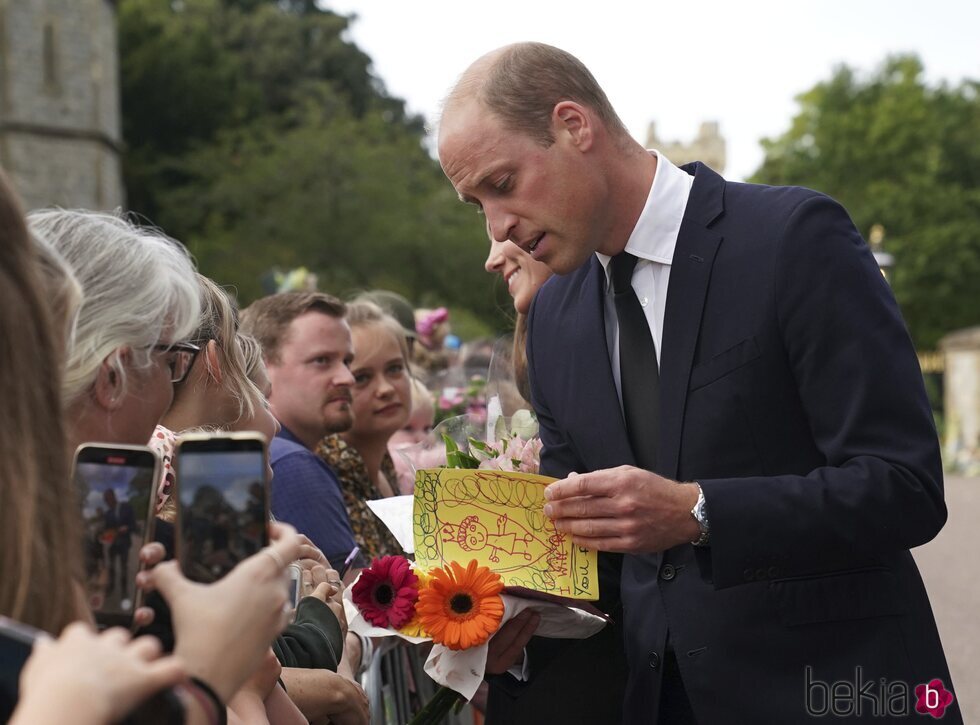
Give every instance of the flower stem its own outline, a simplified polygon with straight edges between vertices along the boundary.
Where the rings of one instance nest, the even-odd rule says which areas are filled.
[[[450,712],[455,705],[463,699],[457,692],[445,686],[441,687],[430,700],[413,718],[408,725],[438,725]]]

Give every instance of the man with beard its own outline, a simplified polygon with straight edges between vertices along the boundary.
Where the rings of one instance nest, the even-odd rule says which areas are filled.
[[[344,561],[355,545],[340,486],[335,473],[313,450],[325,435],[349,430],[353,421],[350,389],[354,381],[348,367],[353,355],[350,327],[345,320],[346,308],[342,302],[326,294],[293,292],[273,295],[257,301],[242,312],[242,331],[256,338],[261,344],[271,386],[269,401],[272,411],[282,428],[270,446],[270,459],[274,474],[271,501],[272,512],[276,519],[293,525],[323,551],[331,563],[338,564]]]

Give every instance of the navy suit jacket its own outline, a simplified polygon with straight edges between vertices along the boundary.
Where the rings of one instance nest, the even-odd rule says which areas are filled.
[[[824,705],[820,683],[885,681],[914,687],[938,677],[952,687],[928,598],[909,550],[934,538],[946,520],[939,446],[917,359],[898,307],[869,250],[843,208],[828,197],[806,189],[728,183],[703,164],[684,166],[695,178],[672,261],[662,341],[658,473],[670,479],[701,483],[711,528],[711,547],[680,546],[659,554],[625,556],[621,584],[629,677],[623,714],[625,722],[656,723],[667,630],[698,723],[805,722]],[[574,273],[550,280],[538,293],[529,315],[528,366],[543,439],[542,472],[554,476],[634,464],[607,352],[603,314],[604,272],[595,257]],[[871,715],[872,700],[864,696],[862,714]],[[959,722],[955,705],[945,716]]]

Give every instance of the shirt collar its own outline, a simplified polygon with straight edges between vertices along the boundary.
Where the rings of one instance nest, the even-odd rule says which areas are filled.
[[[671,263],[694,177],[670,162],[664,154],[656,150],[649,150],[658,160],[655,176],[643,210],[624,249],[639,258],[667,265]],[[609,266],[610,256],[595,252],[606,274],[607,286],[611,283]]]
[[[295,435],[284,425],[280,421],[280,429],[276,437],[282,438],[296,443],[302,445],[306,447]]]

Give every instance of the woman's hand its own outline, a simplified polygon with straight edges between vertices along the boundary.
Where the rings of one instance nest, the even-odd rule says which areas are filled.
[[[181,661],[172,656],[161,657],[161,645],[154,637],[131,638],[130,633],[118,627],[98,634],[87,624],[75,623],[68,626],[57,640],[46,638],[37,640],[20,676],[20,702],[11,720],[12,724],[49,722],[104,723],[117,721],[129,713],[141,702],[160,690],[173,686],[186,677]]]
[[[175,652],[186,664],[188,672],[208,684],[225,704],[258,667],[275,636],[282,631],[288,620],[285,566],[297,558],[301,543],[293,528],[283,524],[270,524],[272,544],[241,563],[220,581],[210,585],[194,583],[183,577],[176,562],[163,563],[139,575],[142,584],[159,590],[170,606],[176,643]]]
[[[139,561],[144,568],[152,568],[165,559],[166,555],[166,550],[162,543],[156,542],[152,542],[141,547],[139,554]],[[134,613],[134,625],[138,628],[146,627],[152,624],[154,620],[155,614],[154,610],[150,607],[143,606],[136,609]],[[137,588],[141,579],[137,578]]]
[[[342,598],[344,587],[337,571],[316,564],[311,569],[303,571],[304,592],[310,591],[308,596],[316,597],[325,603],[335,615],[340,625],[342,633],[342,638],[346,638],[348,626]]]
[[[332,566],[321,550],[304,534],[298,534],[300,541],[300,551],[297,557],[304,568],[310,568],[316,564],[329,568]]]

